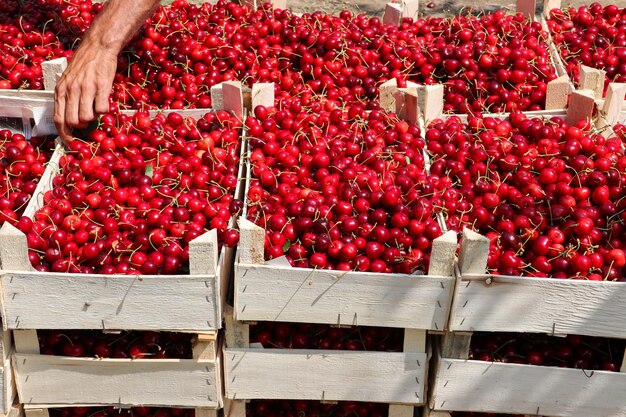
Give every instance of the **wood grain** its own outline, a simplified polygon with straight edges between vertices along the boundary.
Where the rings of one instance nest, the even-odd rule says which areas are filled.
[[[235,266],[236,316],[238,320],[282,321],[354,325],[376,325],[390,327],[442,330],[446,324],[454,280],[449,277],[382,274],[355,272],[346,272],[282,267],[263,265],[250,265],[240,264]]]
[[[493,331],[524,332],[554,334],[574,334],[620,338],[626,338],[626,311],[623,307],[626,303],[626,286],[618,282],[597,282],[574,280],[546,279],[515,277],[493,277],[493,282],[488,285],[481,281],[460,281],[457,288],[457,293],[451,314],[450,327],[452,331]]]
[[[136,360],[122,359],[105,359],[73,358],[41,355],[15,354],[13,362],[19,397],[22,402],[29,405],[41,405],[46,407],[54,405],[113,405],[128,406],[140,404],[150,406],[218,407],[217,394],[222,389],[217,386],[216,362],[172,359],[163,360],[143,359]]]
[[[435,409],[444,410],[543,415],[559,417],[626,417],[626,374],[598,371],[587,371],[575,369],[448,359],[442,358],[435,382],[438,396],[434,399]]]
[[[65,274],[3,271],[1,278],[3,301],[3,325],[11,329],[113,329],[201,331],[217,330],[221,325],[221,313],[217,310],[219,295],[216,290],[216,276],[149,276],[137,277],[102,275]]]
[[[230,399],[302,399],[336,401],[345,400],[382,402],[412,404],[418,405],[424,402],[424,386],[426,353],[416,353],[370,352],[301,350],[226,349],[224,357],[226,397]]]

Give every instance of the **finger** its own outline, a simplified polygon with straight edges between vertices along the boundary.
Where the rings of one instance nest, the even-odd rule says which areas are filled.
[[[67,92],[65,106],[65,123],[72,127],[77,127],[80,123],[79,113],[80,95],[81,91],[77,84],[72,83],[67,87]]]
[[[111,83],[107,82],[99,82],[98,87],[95,96],[95,111],[100,114],[109,113],[109,98],[111,87]]]
[[[91,121],[95,118],[94,113],[94,105],[95,89],[91,87],[86,87],[81,90],[78,113],[80,123],[83,124],[87,123]]]
[[[54,118],[54,123],[56,127],[58,133],[60,137],[65,143],[69,143],[73,139],[70,128],[65,122],[65,84],[63,80],[64,79],[60,79],[56,87],[55,95]]]

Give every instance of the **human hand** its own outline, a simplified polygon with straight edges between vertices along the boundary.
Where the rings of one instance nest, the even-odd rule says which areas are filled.
[[[72,128],[83,128],[98,115],[109,111],[109,97],[117,65],[117,55],[99,46],[88,43],[83,43],[74,54],[62,76],[57,82],[55,90],[55,101],[54,120],[59,136],[66,144],[73,140]]]

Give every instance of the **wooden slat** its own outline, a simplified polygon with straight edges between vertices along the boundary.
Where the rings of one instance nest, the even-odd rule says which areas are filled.
[[[105,275],[90,275],[51,273],[20,272],[4,271],[0,279],[2,283],[4,325],[10,329],[90,329],[180,330],[201,331],[215,330],[221,326],[221,315],[216,309],[215,300],[220,296],[215,292],[216,280],[214,276],[150,276],[136,277]]]
[[[522,332],[555,334],[574,334],[609,337],[626,338],[626,312],[623,307],[626,303],[626,286],[618,282],[597,282],[574,280],[546,279],[515,277],[506,278],[502,277],[487,285],[482,281],[461,281],[458,285],[455,303],[451,313],[450,328],[454,331],[491,331]]]
[[[598,371],[587,371],[575,369],[448,359],[443,358],[435,381],[437,388],[437,396],[434,409],[465,411],[576,417],[626,417],[626,374]]]
[[[150,406],[217,407],[217,393],[220,388],[216,386],[216,363],[204,361],[170,359],[166,360],[138,359],[140,360],[72,358],[42,355],[16,354],[13,361],[20,400],[25,404],[46,407],[57,405],[109,405],[130,406],[139,404]]]
[[[448,277],[385,274],[304,269],[263,265],[238,265],[235,270],[236,316],[238,320],[279,321],[356,325],[374,325],[394,327],[441,330],[446,325],[454,278]]]
[[[225,371],[226,397],[232,399],[280,399],[345,400],[420,404],[424,401],[423,394],[426,355],[422,353],[362,352],[303,350],[283,350],[279,351],[256,349],[226,349],[225,354]]]

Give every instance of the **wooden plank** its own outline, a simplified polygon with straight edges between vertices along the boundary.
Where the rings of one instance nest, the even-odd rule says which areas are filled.
[[[226,305],[224,314],[225,324],[225,343],[227,348],[245,348],[249,347],[249,325],[245,323],[235,320],[233,307],[229,305]]]
[[[397,3],[387,3],[384,10],[383,19],[383,24],[388,25],[399,26],[402,18],[402,6]]]
[[[224,417],[246,417],[246,402],[242,400],[233,400],[225,399],[224,412]]]
[[[419,119],[418,92],[418,87],[407,87],[405,88],[399,88],[395,96],[396,112],[399,118],[411,124],[417,124]]]
[[[246,264],[264,264],[264,245],[265,233],[264,229],[256,225],[245,218],[243,215],[238,221],[240,233],[239,256],[239,262]]]
[[[607,90],[607,94],[599,113],[600,116],[597,122],[597,127],[602,130],[603,135],[608,136],[612,134],[612,129],[609,128],[619,122],[620,114],[625,103],[626,89],[626,83],[610,83]]]
[[[239,265],[235,266],[236,316],[238,320],[269,321],[285,321],[347,325],[377,325],[381,326],[439,330],[445,327],[455,278],[447,277],[349,272],[283,267],[264,265]]]
[[[252,87],[252,93],[251,104],[252,112],[258,106],[263,106],[267,108],[271,108],[274,107],[274,95],[275,83],[255,83]]]
[[[465,227],[462,233],[462,238],[459,255],[459,267],[462,274],[483,274],[486,270],[490,243],[489,239]]]
[[[49,417],[49,414],[48,409],[42,408],[32,408],[30,409],[26,409],[25,408],[24,413],[26,417]]]
[[[199,275],[216,275],[218,271],[219,254],[218,243],[217,229],[212,229],[189,242],[189,251],[190,275],[194,276]]]
[[[217,393],[220,388],[216,386],[217,371],[215,362],[191,360],[165,359],[161,360],[147,359],[106,359],[74,358],[42,355],[22,354],[15,354],[13,362],[19,397],[24,404],[48,406],[59,405],[107,405],[130,406],[140,404],[146,406],[213,407],[218,407]]]
[[[413,406],[394,404],[389,405],[388,417],[414,417],[415,407]]]
[[[0,413],[5,414],[3,415],[9,414],[14,403],[15,397],[15,392],[13,380],[13,375],[11,363],[11,359],[7,358],[4,362],[4,364],[1,369],[2,375],[0,375],[0,381],[2,381],[2,386],[0,390],[1,401],[0,404]]]
[[[3,325],[10,329],[105,329],[166,330],[211,331],[221,327],[221,314],[217,311],[215,300],[219,298],[216,288],[216,276],[138,276],[92,275],[53,273],[22,272],[4,271],[0,277],[3,296]]]
[[[454,276],[454,270],[456,251],[458,241],[456,232],[448,231],[441,236],[433,240],[429,265],[428,274],[436,276]]]
[[[575,334],[619,338],[626,338],[626,312],[623,307],[626,303],[626,287],[617,282],[599,282],[575,280],[526,278],[521,277],[494,277],[490,286],[483,281],[459,281],[456,298],[451,314],[450,327],[452,331],[497,331],[555,334]]]
[[[192,348],[193,354],[193,358],[201,360],[215,361],[217,358],[217,347],[218,339],[217,341],[218,334],[216,331],[211,333],[203,333],[196,335],[195,339],[194,339]]]
[[[566,74],[547,83],[546,98],[546,103],[545,108],[547,110],[566,109],[568,102],[568,98],[572,87],[569,79]]]
[[[441,83],[436,85],[429,85],[421,86],[418,90],[418,104],[423,114],[424,118],[427,123],[435,119],[442,117],[443,113],[444,97],[444,87]]]
[[[232,399],[291,399],[368,401],[379,402],[391,402],[417,405],[423,403],[426,353],[416,353],[299,350],[227,349],[225,353],[225,369],[226,397]]]
[[[54,60],[44,61],[41,66],[44,82],[44,90],[55,90],[56,83],[57,81],[57,77],[64,72],[67,67],[67,59],[64,57],[53,59]]]
[[[588,120],[592,118],[593,112],[595,105],[595,100],[594,91],[589,89],[579,90],[573,92],[570,96],[569,106],[567,112],[566,122],[570,125],[574,125],[581,120]]]
[[[224,110],[232,112],[239,118],[243,118],[243,108],[244,110],[243,98],[242,85],[240,81],[227,81],[222,83],[222,87],[223,99]]]
[[[588,371],[575,369],[448,359],[442,358],[435,382],[437,387],[436,410],[485,412],[578,417],[625,417],[626,413],[626,374],[600,371]]]
[[[15,343],[15,348],[16,352],[21,353],[36,354],[40,353],[39,343],[36,330],[15,330],[13,332]]]
[[[603,96],[604,86],[606,75],[606,71],[598,69],[583,65],[580,66],[579,78],[580,90],[588,89],[592,90],[596,99],[601,99]]]
[[[379,89],[379,98],[380,104],[382,109],[386,111],[391,112],[395,111],[396,107],[396,100],[395,96],[398,90],[397,82],[396,78],[391,78],[391,79],[382,84]]]

